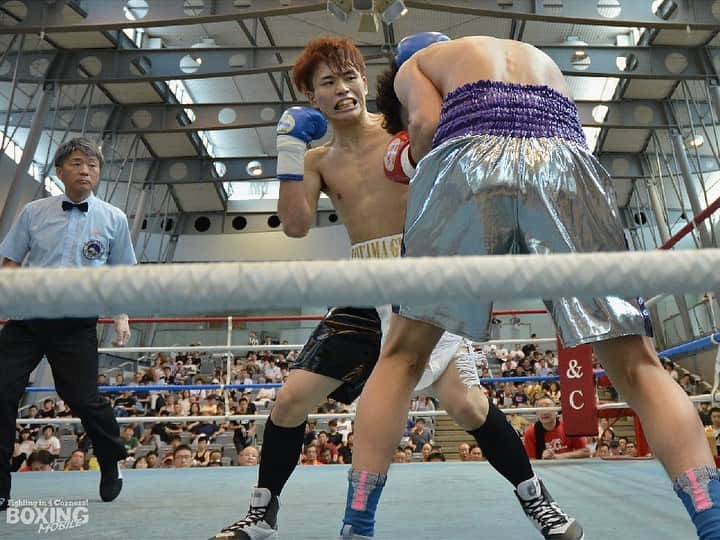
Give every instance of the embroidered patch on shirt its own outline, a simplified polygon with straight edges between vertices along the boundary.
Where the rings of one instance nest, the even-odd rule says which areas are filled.
[[[87,241],[83,246],[83,254],[86,259],[93,260],[100,259],[104,254],[106,249],[104,244],[101,240],[93,238]]]

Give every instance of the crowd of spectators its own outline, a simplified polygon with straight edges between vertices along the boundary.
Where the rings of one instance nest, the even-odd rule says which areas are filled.
[[[225,362],[201,353],[156,354],[149,366],[137,370],[129,382],[122,373],[98,375],[98,386],[135,386],[132,390],[107,390],[102,393],[112,405],[116,415],[131,422],[121,424],[121,435],[129,455],[123,466],[130,468],[171,468],[257,465],[263,425],[250,419],[212,421],[193,417],[264,414],[272,410],[277,392],[275,388],[224,390],[186,389],[181,391],[163,390],[166,385],[194,385],[225,382],[248,385],[285,382],[298,351],[262,351],[262,344],[274,345],[270,336],[263,336],[262,342],[251,332],[248,344],[259,348],[232,360],[229,379]],[[475,346],[474,356],[484,391],[489,399],[506,412],[508,419],[522,437],[531,459],[554,459],[581,457],[637,456],[637,442],[624,436],[616,437],[606,418],[600,420],[597,438],[565,438],[562,420],[556,414],[533,417],[512,413],[513,408],[560,405],[561,390],[557,381],[502,381],[509,377],[546,377],[557,375],[558,359],[553,350],[539,351],[532,345],[516,345],[511,349]],[[46,424],[19,424],[13,459],[13,470],[96,470],[97,466],[89,440],[79,425],[61,425],[59,434],[51,419],[72,416],[72,410],[60,399],[45,398],[40,407],[32,405],[26,410],[26,417],[48,419]],[[302,465],[348,464],[352,462],[353,441],[352,420],[335,420],[319,423],[309,422],[298,463]],[[415,396],[409,408],[418,415],[409,419],[406,431],[393,458],[394,463],[443,461],[447,459],[441,447],[435,443],[433,418],[422,419],[422,413],[442,406],[429,396]],[[698,412],[720,447],[720,409],[711,409],[704,403]],[[698,381],[686,374],[680,374],[672,362],[666,362],[667,371],[687,393],[695,393]],[[460,461],[482,461],[482,450],[472,442],[460,444],[457,450]],[[317,412],[333,414],[354,411],[353,406],[329,399],[318,407]],[[536,456],[536,432],[543,432],[547,447]],[[143,417],[168,417],[159,421],[144,421]],[[611,386],[607,391],[617,399]]]

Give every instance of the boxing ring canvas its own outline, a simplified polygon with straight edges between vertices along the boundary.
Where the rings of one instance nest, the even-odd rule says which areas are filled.
[[[37,527],[19,524],[7,525],[5,515],[0,513],[0,538],[18,540],[37,538],[68,539],[177,539],[207,539],[226,525],[244,516],[248,506],[250,491],[257,478],[257,467],[234,467],[230,468],[139,470],[123,471],[125,486],[116,502],[102,503],[97,495],[99,472],[20,473],[13,476],[14,498],[19,499],[89,499],[88,523],[70,530],[38,534]],[[509,540],[532,540],[541,538],[523,514],[510,485],[485,462],[473,463],[448,462],[393,465],[377,516],[376,537],[380,540],[471,540],[501,538]],[[561,462],[534,462],[536,470],[563,508],[577,518],[584,527],[586,540],[613,538],[625,540],[682,540],[695,538],[694,529],[658,461],[604,461],[592,459]],[[283,492],[279,517],[280,538],[288,540],[337,540],[346,496],[347,466],[298,467]]]

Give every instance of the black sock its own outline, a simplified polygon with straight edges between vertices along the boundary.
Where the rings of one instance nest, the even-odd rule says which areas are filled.
[[[468,433],[474,437],[488,461],[496,470],[515,486],[526,480],[531,478],[534,474],[529,460],[520,437],[501,411],[494,404],[490,403],[487,418],[484,425]]]
[[[273,495],[279,496],[285,484],[296,467],[303,443],[306,421],[296,427],[288,428],[277,426],[268,418],[263,435],[263,443],[261,447],[258,486],[269,489]]]

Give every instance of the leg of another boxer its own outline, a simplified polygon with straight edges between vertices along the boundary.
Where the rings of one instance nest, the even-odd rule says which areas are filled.
[[[444,331],[430,324],[394,315],[380,358],[365,386],[358,406],[355,427],[355,441],[353,457],[353,466],[349,474],[349,484],[342,538],[372,538],[374,533],[374,515],[394,450],[401,437],[406,420],[411,392],[419,380],[432,351]]]
[[[342,381],[301,369],[294,369],[278,393],[274,407],[264,429],[260,458],[257,487],[252,490],[250,508],[244,518],[226,527],[213,538],[218,539],[243,539],[268,540],[277,538],[277,515],[279,511],[279,497],[284,487],[297,465],[304,439],[307,415],[332,392],[341,385]]]
[[[699,537],[704,540],[720,539],[720,479],[698,415],[684,391],[663,370],[652,342],[648,337],[627,336],[593,344],[596,354],[622,398],[627,401],[639,417],[651,448],[663,465],[674,483],[674,488],[685,505],[697,529]]]
[[[487,399],[480,387],[474,365],[467,364],[465,359],[451,361],[441,377],[433,384],[433,388],[442,406],[461,428],[465,429],[477,442],[490,464],[516,488],[516,494],[527,517],[546,539],[561,540],[578,540],[583,538],[583,529],[576,520],[563,512],[534,472],[520,437],[501,411]]]
[[[274,496],[278,496],[295,468],[301,451],[305,432],[306,417],[331,393],[342,384],[342,381],[300,369],[292,370],[288,379],[279,392],[273,409],[264,431],[258,479],[258,487],[267,488]]]

